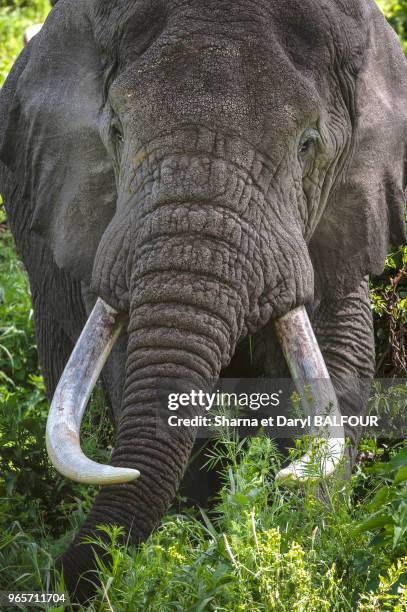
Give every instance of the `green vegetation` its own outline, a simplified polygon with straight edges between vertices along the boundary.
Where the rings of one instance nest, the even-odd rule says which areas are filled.
[[[401,0],[397,1],[391,0],[376,0],[378,5],[382,10],[386,18],[393,27],[399,36],[405,52],[407,52],[407,0]]]
[[[1,86],[23,45],[23,32],[30,24],[43,22],[49,12],[50,6],[48,0],[16,0],[12,1],[4,0],[0,0],[0,31],[1,35],[0,50],[0,86]]]
[[[385,270],[382,276],[371,283],[371,293],[372,307],[375,318],[375,338],[377,361],[376,376],[381,377],[406,376],[407,370],[406,336],[407,316],[407,245],[393,251],[387,257]]]
[[[352,482],[335,481],[324,487],[279,488],[273,480],[281,460],[271,440],[256,438],[243,445],[229,438],[221,438],[209,462],[221,470],[224,485],[210,512],[185,510],[183,514],[169,513],[156,533],[139,550],[119,545],[117,528],[108,529],[113,564],[111,569],[99,564],[103,586],[90,610],[173,611],[320,610],[357,611],[407,610],[407,443],[392,448],[364,439]],[[49,465],[44,446],[44,432],[48,408],[37,361],[31,305],[26,278],[6,226],[4,213],[0,212],[0,590],[46,589],[53,560],[68,544],[74,531],[82,522],[95,496],[95,489],[65,482]],[[406,365],[403,336],[407,317],[406,298],[407,247],[389,255],[385,274],[372,285],[372,303],[375,314],[379,375],[405,375]],[[23,29],[31,22],[41,21],[49,8],[46,0],[0,1],[0,84],[21,48]],[[86,453],[105,462],[112,437],[101,396],[97,393],[82,431]],[[407,21],[407,2],[378,2],[401,36]],[[381,400],[385,410],[391,411],[397,397]]]
[[[390,610],[395,602],[402,611],[407,605],[407,591],[404,586],[407,566],[406,541],[395,537],[378,542],[385,515],[389,524],[398,515],[390,500],[393,496],[407,494],[405,483],[395,484],[400,478],[400,462],[405,462],[406,449],[397,453],[390,464],[376,464],[376,473],[358,469],[349,486],[340,481],[320,490],[311,485],[301,489],[280,489],[273,480],[280,460],[272,441],[262,438],[252,439],[246,448],[231,438],[222,438],[212,460],[228,459],[228,466],[223,472],[223,487],[218,501],[209,515],[169,515],[159,530],[140,551],[121,548],[117,543],[118,530],[110,528],[111,543],[108,547],[114,559],[113,571],[101,566],[101,575],[106,591],[99,594],[99,605],[109,600],[114,610],[228,610],[232,611],[271,610]],[[364,489],[364,501],[358,501],[357,494]]]
[[[375,327],[377,362],[376,376],[405,376],[407,371],[406,336],[407,314],[407,245],[402,248],[394,251],[388,256],[385,271],[381,278],[375,280],[371,286],[372,305],[375,316]],[[401,45],[407,55],[407,0],[375,0],[387,19],[399,36]]]

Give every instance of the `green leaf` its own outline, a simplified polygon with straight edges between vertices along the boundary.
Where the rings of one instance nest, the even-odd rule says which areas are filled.
[[[382,507],[389,503],[395,497],[395,493],[390,487],[384,486],[376,493],[372,500],[367,507],[369,511],[374,512],[378,511]]]
[[[236,494],[230,496],[230,501],[235,504],[237,505],[244,506],[248,505],[250,502],[250,498],[247,496],[241,493],[234,493]]]
[[[356,531],[357,533],[362,532],[375,530],[375,529],[384,527],[386,525],[393,524],[393,519],[390,513],[382,513],[375,516],[373,516],[363,523],[357,527]]]
[[[392,458],[388,464],[389,470],[395,470],[407,466],[407,447],[405,447],[396,455]]]
[[[394,479],[394,484],[398,484],[407,480],[407,466],[402,466],[398,471]]]
[[[400,541],[406,532],[407,528],[407,527],[396,526],[394,527],[393,544],[393,548],[395,548],[399,545]]]

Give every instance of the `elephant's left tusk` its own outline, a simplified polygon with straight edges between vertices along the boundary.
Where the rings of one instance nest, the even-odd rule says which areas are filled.
[[[92,391],[103,367],[123,326],[122,320],[118,313],[102,300],[98,299],[67,364],[55,392],[48,417],[46,432],[46,445],[51,462],[60,473],[70,479],[81,483],[102,485],[129,482],[139,477],[139,472],[134,469],[99,464],[86,457],[80,448],[80,427],[83,415]]]
[[[290,370],[293,379],[305,410],[310,415],[324,415],[334,417],[340,422],[341,415],[335,391],[305,308],[303,306],[293,310],[275,322],[277,334]],[[343,456],[345,447],[345,438],[343,426],[337,426],[334,433],[331,427],[326,427],[321,435],[314,438],[315,452],[311,450],[277,474],[277,480],[287,480],[306,481],[316,477],[314,464],[317,462],[319,476],[323,478],[332,475],[335,471]],[[309,388],[311,400],[307,398],[307,393],[305,387]]]

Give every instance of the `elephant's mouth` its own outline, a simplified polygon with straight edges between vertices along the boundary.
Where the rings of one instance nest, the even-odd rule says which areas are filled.
[[[89,398],[103,367],[123,325],[123,320],[120,314],[99,298],[78,341],[57,387],[48,417],[46,437],[47,449],[52,463],[59,472],[68,478],[82,483],[102,485],[124,483],[137,479],[141,475],[137,469],[98,464],[85,456],[80,448],[80,425]],[[304,306],[300,306],[275,321],[277,335],[291,373],[303,402],[307,402],[304,386],[311,387],[312,405],[306,407],[311,414],[336,416],[340,420],[340,411],[335,391]],[[335,428],[335,434],[327,427],[320,436],[326,447],[320,467],[320,476],[326,477],[334,473],[342,458],[345,446],[343,429]],[[277,478],[281,480],[306,480],[310,473],[311,453],[306,453],[303,457],[278,473]]]

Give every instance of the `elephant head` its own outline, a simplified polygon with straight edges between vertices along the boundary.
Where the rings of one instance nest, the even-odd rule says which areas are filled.
[[[72,477],[105,484],[81,534],[90,532],[95,524],[108,521],[123,524],[135,542],[146,538],[173,501],[194,442],[193,430],[179,430],[170,436],[156,437],[157,390],[170,387],[171,378],[203,387],[229,364],[240,341],[275,320],[292,371],[299,376],[309,365],[316,378],[327,373],[303,308],[322,298],[335,300],[356,290],[365,276],[381,272],[389,244],[404,241],[404,213],[407,71],[398,42],[372,0],[303,1],[247,0],[117,0],[107,3],[61,0],[26,50],[0,147],[1,159],[17,178],[24,198],[32,205],[31,228],[48,246],[57,265],[101,298],[69,366],[52,411],[48,445],[59,468]],[[124,315],[128,315],[127,361],[120,420],[111,468],[91,464],[78,449],[78,427],[89,393]],[[75,577],[89,566],[90,553],[78,545],[64,556],[68,575]],[[307,352],[300,348],[313,347],[307,365]],[[60,411],[69,419],[61,425]]]

